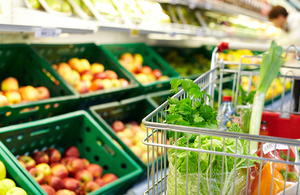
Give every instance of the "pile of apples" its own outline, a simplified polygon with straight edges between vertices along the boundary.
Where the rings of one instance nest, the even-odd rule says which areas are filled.
[[[116,134],[121,140],[142,162],[146,164],[148,160],[147,150],[147,146],[142,143],[143,139],[147,137],[147,132],[145,127],[141,125],[138,125],[138,123],[134,121],[125,124],[121,121],[116,121],[111,124],[111,128],[113,129]],[[154,134],[154,139],[156,143],[158,138],[158,143],[161,143],[161,139],[162,135],[161,132],[156,132],[158,133]],[[153,157],[152,156],[152,147],[149,147],[149,161],[152,161]],[[156,148],[154,154],[154,158],[158,157],[157,156],[157,151],[159,156],[161,155],[161,151]]]
[[[119,87],[125,87],[129,85],[129,83],[126,79],[122,78],[118,78],[118,76],[115,71],[109,70],[105,70],[105,68],[102,64],[98,63],[94,63],[91,65],[87,59],[71,58],[68,63],[62,62],[57,65],[53,65],[52,67],[57,70],[58,73],[70,84],[80,93],[82,94],[99,90],[105,89],[109,89]]]
[[[62,156],[58,149],[53,148],[49,148],[44,151],[38,151],[33,153],[32,156],[23,155],[18,158],[21,165],[26,169],[27,169],[34,179],[34,180],[38,182],[43,190],[49,195],[85,195],[98,189],[101,187],[118,179],[118,178],[115,174],[109,173],[103,175],[103,170],[101,166],[97,164],[91,164],[87,159],[81,158],[78,150],[75,146],[71,146],[65,150],[63,157]]]
[[[161,70],[157,69],[152,70],[152,68],[148,66],[144,65],[143,67],[143,59],[142,55],[137,53],[137,54],[132,55],[131,53],[125,53],[120,56],[119,63],[128,70],[134,74],[136,78],[139,82],[144,84],[156,81],[157,80],[168,80],[169,78],[170,77],[166,76],[163,75]]]
[[[19,87],[19,84],[17,79],[13,77],[8,77],[1,82],[0,101],[0,107],[19,103],[23,103],[40,100],[50,98],[50,94],[49,90],[45,87],[42,86],[34,88],[34,87],[29,85],[27,86]]]
[[[27,195],[26,191],[23,189],[19,187],[16,187],[16,185],[14,181],[10,179],[6,178],[6,168],[2,161],[0,161],[0,194],[3,195]]]

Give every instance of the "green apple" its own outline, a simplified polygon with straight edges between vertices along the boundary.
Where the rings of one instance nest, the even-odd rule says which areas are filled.
[[[1,160],[0,163],[0,180],[4,179],[6,176],[6,170],[5,166]]]
[[[0,182],[0,195],[6,195],[8,190],[7,188],[1,180]]]
[[[27,194],[24,189],[17,187],[13,187],[15,188],[11,188],[11,189],[7,191],[6,195],[27,195]]]
[[[16,187],[16,185],[14,181],[10,179],[7,178],[0,181],[5,185],[8,190],[14,187]]]
[[[40,4],[38,0],[29,0],[29,2],[32,7],[32,8],[37,9],[41,8],[40,7]]]

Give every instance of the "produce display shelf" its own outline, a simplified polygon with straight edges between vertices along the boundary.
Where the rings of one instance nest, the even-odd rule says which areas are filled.
[[[136,121],[137,123],[141,123],[143,116],[144,116],[152,112],[157,106],[144,95],[136,97],[132,98],[123,100],[119,102],[114,102],[107,104],[103,104],[90,107],[89,112],[92,116],[98,123],[111,137],[113,139],[117,141],[127,154],[128,154],[141,166],[144,171],[147,171],[147,163],[142,162],[140,158],[118,137],[113,129],[112,130],[111,124],[115,121],[121,121],[124,123],[128,123],[132,121]],[[151,167],[152,162],[149,166]],[[159,161],[160,163],[160,158]]]
[[[170,89],[170,81],[174,78],[179,78],[180,76],[173,68],[150,47],[143,43],[132,43],[130,44],[113,44],[101,45],[100,48],[112,59],[117,63],[119,63],[118,60],[122,54],[126,53],[130,53],[133,54],[138,53],[142,55],[143,57],[143,65],[147,65],[153,69],[158,69],[162,71],[162,74],[168,76],[169,78],[165,80],[159,80],[149,83],[140,83],[135,77],[135,80],[139,83],[141,88],[141,92],[146,93],[157,91],[161,90]],[[126,68],[120,65],[122,69],[126,71],[130,74],[134,76],[130,71],[126,70]]]
[[[48,45],[40,44],[32,45],[39,55],[47,61],[49,68],[53,68],[50,66],[53,64],[58,64],[62,62],[68,62],[68,60],[72,58],[87,59],[91,64],[96,62],[104,65],[105,70],[110,70],[115,71],[119,78],[124,78],[131,84],[124,87],[119,87],[108,89],[97,90],[97,91],[81,94],[76,91],[75,92],[80,98],[80,103],[79,107],[82,109],[88,109],[89,106],[101,103],[116,101],[134,96],[138,94],[138,88],[139,86],[135,79],[116,62],[112,59],[106,55],[106,53],[93,43],[88,43],[86,44],[63,44],[59,45],[55,44]],[[70,88],[74,88],[70,84],[66,83]],[[60,75],[58,76],[63,80],[65,79]]]
[[[2,44],[0,47],[0,72],[5,73],[0,75],[0,81],[2,81],[8,77],[13,77],[17,79],[20,87],[30,85],[34,87],[44,86],[50,91],[50,98],[36,101],[31,101],[0,107],[0,127],[36,120],[53,116],[73,111],[74,107],[79,98],[73,89],[69,87],[65,81],[59,78],[59,75],[50,67],[34,52],[30,46],[23,44]],[[13,69],[11,65],[15,66]]]
[[[118,179],[110,183],[91,193],[89,195],[110,194],[121,194],[134,183],[141,174],[142,170],[134,160],[123,151],[118,148],[109,138],[109,136],[96,122],[87,112],[83,111],[74,112],[29,123],[11,126],[2,128],[0,134],[0,139],[8,150],[11,156],[30,154],[36,149],[41,150],[46,147],[54,147],[61,151],[70,146],[75,146],[78,148],[81,157],[86,159],[93,163],[100,164],[103,168],[103,174],[108,173],[113,173],[117,175]],[[16,158],[12,157],[11,159],[23,175],[28,178],[31,177],[27,170],[23,167],[21,165]],[[46,194],[35,180],[33,184],[41,193],[38,194],[46,195]]]

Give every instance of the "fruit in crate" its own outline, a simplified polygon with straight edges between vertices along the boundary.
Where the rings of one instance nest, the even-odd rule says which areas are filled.
[[[105,185],[118,179],[117,175],[110,173],[105,173],[103,176],[103,169],[100,165],[91,163],[86,158],[80,158],[80,152],[76,146],[69,146],[62,154],[57,148],[49,148],[44,151],[37,151],[32,154],[32,157],[24,155],[19,157],[19,162],[24,164],[21,166],[27,167],[27,169],[32,176],[40,185],[43,190],[48,194],[63,195],[67,194],[74,195],[84,195],[96,190]],[[14,187],[9,180],[1,180],[1,176],[5,179],[5,170],[0,162],[0,189],[3,181],[8,185]],[[35,162],[41,162],[38,164]]]
[[[122,142],[140,159],[143,161],[141,162],[147,163],[147,146],[142,143],[143,139],[147,138],[147,131],[142,125],[138,125],[138,123],[134,121],[132,121],[129,123],[124,124],[122,121],[116,121],[111,124],[111,127]],[[162,137],[162,136],[161,132],[158,132],[154,134],[154,138],[155,142],[161,143]]]
[[[26,191],[23,189],[19,187],[16,187],[9,189],[6,194],[7,195],[27,195]]]
[[[23,103],[45,99],[46,99],[50,98],[50,94],[49,90],[45,87],[42,86],[35,88],[34,87],[29,85],[27,86],[19,87],[19,84],[17,79],[12,77],[7,77],[9,78],[4,79],[1,83],[0,100],[0,107],[19,103]]]
[[[67,63],[63,62],[59,63],[56,69],[59,74],[81,94],[100,90],[104,89],[108,89],[121,87],[125,87],[129,85],[129,82],[123,78],[119,78],[116,72],[111,70],[105,70],[104,64],[96,63],[90,64],[90,62],[86,59],[71,58]],[[53,66],[54,70],[55,68],[54,64]]]
[[[165,75],[163,76],[163,73],[158,69],[154,69],[154,70],[150,67],[146,65],[143,66],[143,64],[144,60],[142,55],[137,53],[137,54],[132,55],[131,53],[125,53],[120,56],[119,63],[125,68],[129,71],[135,74],[136,79],[141,83],[145,84],[148,83],[153,82],[157,80],[162,80],[159,78],[164,77],[165,78],[169,78],[169,77]]]

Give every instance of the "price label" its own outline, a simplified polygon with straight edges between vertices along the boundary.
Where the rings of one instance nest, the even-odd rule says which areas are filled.
[[[175,37],[178,33],[174,32],[171,32],[170,35],[171,37]]]
[[[196,36],[204,36],[204,32],[203,29],[198,29],[196,33]]]
[[[35,31],[35,38],[41,38],[50,37],[54,37],[56,38],[60,36],[58,35],[60,35],[62,31],[61,29],[47,28],[37,28]]]
[[[139,35],[139,30],[135,29],[131,29],[130,32],[130,36],[134,37],[138,37]]]

